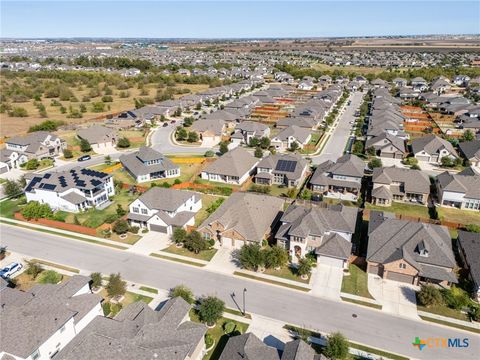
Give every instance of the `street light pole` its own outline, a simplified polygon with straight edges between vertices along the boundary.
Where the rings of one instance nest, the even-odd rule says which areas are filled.
[[[248,289],[244,288],[243,293],[243,316],[246,316],[245,301],[245,297],[247,290]]]

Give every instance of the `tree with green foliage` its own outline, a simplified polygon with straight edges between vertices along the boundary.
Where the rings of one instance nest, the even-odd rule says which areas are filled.
[[[184,117],[183,126],[186,127],[190,127],[193,123],[194,119],[191,117],[186,117],[185,119]]]
[[[198,231],[193,231],[187,235],[184,241],[184,247],[193,252],[197,255],[200,251],[205,250],[208,248],[208,244]]]
[[[187,233],[185,229],[180,227],[175,227],[175,228],[172,235],[172,240],[176,243],[183,243],[185,240],[187,236]]]
[[[312,196],[312,192],[309,190],[305,188],[306,189],[303,189],[300,195],[300,198],[306,200],[310,200]]]
[[[220,154],[222,154],[222,155],[228,152],[229,151],[228,147],[228,143],[224,141],[220,143],[219,150]]]
[[[120,273],[116,273],[118,274],[110,274],[107,285],[106,286],[107,293],[109,297],[123,296],[126,292],[126,282],[121,279]]]
[[[63,153],[64,158],[68,159],[73,158],[73,154],[71,150],[67,149],[65,149],[64,148]]]
[[[193,292],[189,288],[184,285],[179,285],[169,290],[169,297],[171,298],[180,297],[187,302],[187,303],[192,304],[195,302],[195,298]]]
[[[29,220],[34,219],[36,220],[40,218],[45,218],[47,219],[53,217],[53,212],[48,203],[42,204],[37,201],[30,201],[21,209],[21,213],[25,219]]]
[[[15,197],[19,196],[22,192],[23,191],[20,185],[17,181],[7,179],[3,185],[3,189],[4,193],[7,197]]]
[[[341,360],[349,358],[349,342],[345,336],[339,332],[335,332],[327,336],[327,343],[325,348],[324,353],[328,358],[336,360]]]
[[[112,161],[111,157],[112,156],[108,155],[104,157],[104,160],[105,164],[110,165],[111,165]]]
[[[212,296],[208,296],[200,300],[200,305],[198,311],[199,316],[200,320],[204,322],[209,326],[214,326],[217,321],[222,317],[225,309],[225,303],[217,297]]]
[[[118,220],[113,224],[112,229],[116,234],[123,234],[127,233],[129,229],[129,225],[127,221],[122,219],[121,219],[119,220]]]
[[[382,162],[380,158],[372,158],[368,164],[369,168],[372,169],[382,167]]]
[[[35,158],[33,158],[29,160],[25,163],[25,169],[28,170],[35,170],[40,166],[40,162]]]
[[[375,156],[376,154],[376,149],[372,146],[371,146],[367,148],[366,151],[367,155],[371,156]]]
[[[288,150],[288,151],[293,152],[294,152],[300,148],[300,147],[297,141],[293,141],[295,142],[292,142],[289,149]]]
[[[8,112],[8,115],[11,117],[28,117],[28,113],[26,109],[22,107],[13,107],[13,109]]]
[[[26,260],[26,268],[25,272],[28,276],[29,275],[34,279],[36,279],[39,274],[44,271],[43,267],[38,263],[34,261],[30,261]]]
[[[312,269],[312,265],[310,260],[306,258],[301,258],[298,263],[297,271],[300,276],[304,277],[310,275]]]
[[[30,127],[28,131],[29,133],[33,132],[42,131],[54,131],[58,130],[58,127],[64,125],[64,121],[63,121],[46,120],[39,124]]]
[[[238,254],[238,259],[240,263],[245,269],[257,271],[259,267],[263,266],[265,263],[265,255],[261,248],[259,244],[244,244]]]
[[[178,127],[176,133],[176,139],[180,141],[183,141],[187,139],[188,135],[188,133],[186,129],[182,127]]]
[[[257,158],[262,158],[263,156],[263,150],[259,147],[257,147],[254,152],[254,156]]]
[[[180,117],[182,114],[182,109],[179,107],[178,107],[173,114],[174,117]]]
[[[462,140],[465,141],[471,141],[475,140],[475,136],[473,132],[469,129],[467,129],[464,133],[462,137]]]
[[[44,284],[57,284],[62,280],[63,276],[57,272],[53,270],[47,270],[43,271],[39,278],[39,283]]]
[[[448,156],[445,156],[441,158],[441,166],[444,167],[452,167],[454,166],[454,162],[452,158]]]
[[[81,139],[80,142],[80,150],[83,152],[88,152],[92,150],[92,148],[88,140],[84,139]]]
[[[130,140],[128,138],[124,137],[123,137],[118,140],[117,145],[120,148],[127,148],[131,146]]]
[[[471,232],[480,233],[480,225],[473,224],[469,224],[465,226],[465,230]]]
[[[267,149],[269,148],[271,144],[271,140],[267,137],[262,137],[259,142],[259,146],[263,149]]]
[[[355,141],[352,150],[354,154],[358,155],[363,154],[364,150],[364,146],[362,141]]]
[[[279,246],[274,246],[265,250],[265,266],[268,268],[275,268],[282,267],[288,264],[288,259],[289,259],[287,250]]]
[[[125,215],[126,215],[127,211],[123,208],[121,204],[117,204],[116,213],[119,216],[117,217],[121,217]]]
[[[197,133],[193,131],[191,132],[189,132],[188,135],[187,141],[191,143],[197,142],[199,139],[199,137]]]
[[[248,145],[250,147],[257,147],[259,146],[259,142],[260,142],[258,138],[254,137],[250,138]]]
[[[97,272],[95,272],[90,275],[90,277],[92,282],[91,286],[93,287],[91,288],[100,288],[102,285],[102,277],[101,273]]]
[[[423,306],[428,307],[440,304],[442,301],[442,295],[439,289],[432,285],[428,284],[426,285],[422,285],[420,290],[417,295],[419,301]]]
[[[212,157],[216,154],[211,150],[209,150],[205,152],[204,156],[208,158],[211,157]]]

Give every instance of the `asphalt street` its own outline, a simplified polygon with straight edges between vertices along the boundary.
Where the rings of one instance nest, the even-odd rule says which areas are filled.
[[[193,153],[204,154],[208,150],[212,150],[212,148],[201,147],[195,146],[190,147],[186,146],[180,146],[173,143],[170,138],[171,134],[180,123],[172,124],[169,123],[167,127],[159,127],[155,129],[151,137],[151,146],[156,150],[164,154],[172,154]]]
[[[319,164],[329,160],[335,161],[342,156],[353,125],[349,123],[356,120],[354,115],[357,108],[361,105],[363,94],[362,92],[354,92],[350,98],[351,104],[346,106],[343,114],[339,117],[338,124],[322,150],[321,154],[317,156],[312,156],[312,162],[315,164]]]
[[[179,284],[184,284],[191,288],[197,295],[213,294],[221,298],[231,307],[236,307],[230,295],[235,292],[239,301],[239,307],[243,307],[241,296],[243,289],[247,289],[246,296],[246,311],[324,332],[341,331],[351,340],[405,355],[418,359],[477,359],[480,352],[480,336],[475,334],[440,326],[430,323],[395,317],[380,311],[342,302],[327,300],[303,293],[254,281],[221,274],[202,269],[100,246],[58,236],[51,235],[17,227],[0,224],[1,244],[6,245],[8,250],[89,271],[99,271],[106,274],[120,272],[123,277],[130,281],[163,289],[168,289]],[[421,351],[412,345],[415,337],[426,338],[469,338],[470,347],[465,348],[427,348]]]

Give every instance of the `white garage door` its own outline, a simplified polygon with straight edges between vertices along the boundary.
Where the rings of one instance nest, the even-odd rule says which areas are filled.
[[[340,259],[333,258],[324,256],[320,256],[317,261],[319,264],[332,266],[335,267],[343,268],[344,260]]]

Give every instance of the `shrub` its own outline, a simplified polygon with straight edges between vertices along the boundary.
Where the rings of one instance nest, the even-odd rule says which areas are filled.
[[[213,151],[211,150],[209,150],[205,152],[204,156],[208,158],[209,157],[213,157],[215,155]]]
[[[268,268],[272,268],[285,266],[288,262],[288,251],[283,248],[278,246],[274,246],[265,251],[265,266]]]
[[[111,304],[108,302],[104,302],[102,305],[102,307],[103,313],[105,317],[109,315],[111,312]]]
[[[447,306],[457,310],[461,310],[468,305],[470,301],[469,297],[467,293],[461,289],[453,285],[450,289],[442,289],[441,292],[444,301]]]
[[[130,226],[129,232],[131,232],[133,234],[138,234],[138,233],[140,229],[138,226],[132,226],[131,228]]]
[[[123,307],[121,303],[117,303],[115,304],[111,304],[110,309],[111,307],[111,315],[114,316],[119,313],[122,309],[122,307]]]
[[[421,304],[422,305],[427,307],[437,305],[441,303],[442,301],[442,295],[438,288],[437,288],[432,285],[422,285],[420,290],[417,295],[418,299]]]
[[[172,237],[173,241],[176,243],[182,243],[185,241],[187,234],[186,230],[182,228],[178,227],[176,227],[173,232]]]
[[[239,252],[239,260],[242,266],[243,267],[250,270],[258,270],[258,267],[264,265],[265,261],[264,256],[264,252],[262,252],[260,245],[256,244],[247,244],[243,245]]]
[[[349,355],[349,343],[345,336],[338,332],[330,334],[327,338],[327,344],[325,348],[324,353],[328,358],[335,359],[346,359]]]
[[[42,266],[39,264],[35,262],[31,261],[26,261],[27,266],[26,267],[25,273],[28,275],[29,275],[34,279],[44,270]]]
[[[89,142],[85,139],[81,139],[80,144],[80,150],[83,152],[88,152],[92,150],[92,148]]]
[[[117,146],[121,148],[126,148],[130,147],[131,144],[129,139],[125,137],[123,137],[119,139],[117,143]]]
[[[219,147],[219,151],[222,155],[228,152],[229,148],[228,150],[228,143],[226,142],[221,142]]]
[[[257,158],[262,158],[263,156],[263,150],[259,147],[257,147],[254,152],[254,156]]]
[[[27,170],[36,170],[40,165],[39,161],[36,159],[35,158],[28,160],[25,164],[26,171]]]
[[[107,292],[109,297],[122,296],[125,294],[126,290],[126,282],[122,280],[120,274],[118,273],[116,274],[111,274],[109,277],[108,283],[106,287]]]
[[[207,333],[206,333],[204,338],[205,342],[206,349],[210,349],[214,344],[214,340],[211,334]]]
[[[476,305],[477,306],[471,306],[470,311],[469,313],[472,320],[475,321],[480,321],[480,306]]]
[[[69,159],[73,157],[73,155],[72,151],[68,149],[64,149],[63,152],[63,156],[67,159]]]
[[[31,201],[25,205],[26,206],[22,208],[21,213],[27,220],[34,219],[36,220],[40,218],[50,218],[53,216],[53,212],[48,204],[42,204],[36,201]]]
[[[15,181],[7,179],[3,185],[3,190],[6,196],[9,197],[15,197],[21,194],[22,193],[22,189],[19,183]]]
[[[269,186],[263,185],[252,184],[250,188],[249,187],[249,191],[254,192],[266,194],[270,193],[271,189]]]
[[[112,230],[117,234],[123,234],[127,233],[129,229],[129,225],[127,221],[125,220],[117,220],[113,225]]]
[[[122,208],[121,204],[117,204],[116,213],[119,216],[117,217],[121,217],[124,216],[127,212],[126,210]]]
[[[43,131],[54,131],[58,130],[58,127],[65,124],[63,121],[59,121],[47,120],[39,124],[30,127],[28,131],[30,134],[30,132]]]
[[[234,322],[228,321],[223,324],[223,329],[226,334],[230,334],[231,333],[235,330],[236,326],[236,324]]]
[[[22,107],[15,107],[10,111],[8,112],[9,116],[14,117],[28,117],[28,113],[26,109]]]
[[[109,102],[113,102],[113,97],[109,95],[105,95],[103,96],[102,96],[101,100],[103,100],[101,101],[105,103]]]
[[[381,159],[377,158],[373,158],[368,164],[369,168],[372,169],[380,167],[382,167],[382,163]]]
[[[480,233],[480,225],[472,224],[470,224],[465,226],[465,229],[470,232]]]
[[[201,321],[205,322],[207,325],[211,326],[215,324],[223,315],[224,309],[225,309],[225,305],[223,301],[213,296],[208,296],[201,300],[198,312]]]
[[[310,274],[311,272],[312,266],[310,260],[306,258],[303,258],[299,260],[297,271],[300,276],[306,276]]]
[[[60,282],[62,280],[63,276],[55,271],[53,270],[47,270],[41,273],[39,280],[39,283],[46,284],[56,284]]]
[[[169,290],[169,296],[172,298],[176,297],[180,297],[190,304],[193,304],[195,300],[193,293],[189,288],[183,285],[179,285]]]
[[[199,139],[199,137],[197,133],[192,131],[188,133],[187,141],[191,143],[197,142]]]
[[[92,287],[94,288],[98,288],[102,286],[102,278],[101,273],[97,272],[95,272],[90,275],[92,282]]]
[[[179,179],[175,179],[174,184],[176,185],[181,184],[181,180]]]

